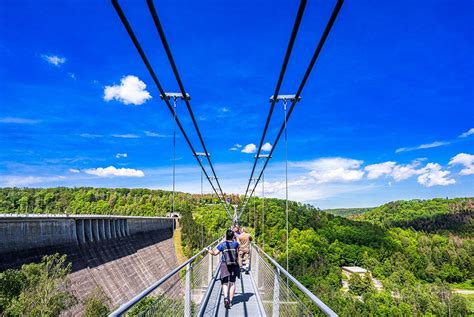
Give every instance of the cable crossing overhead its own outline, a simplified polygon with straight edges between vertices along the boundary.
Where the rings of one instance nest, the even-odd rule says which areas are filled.
[[[164,48],[170,64],[172,68],[173,73],[178,84],[180,90],[183,95],[185,95],[186,91],[183,84],[176,65],[167,40],[162,26],[159,19],[153,0],[147,0],[147,4],[162,43]],[[194,126],[197,133],[203,149],[205,153],[209,153],[207,149],[190,104],[189,99],[185,99],[186,106],[190,115]],[[213,175],[216,179],[217,186],[225,202],[227,201],[218,179],[211,160],[209,155],[207,155],[207,160],[211,169]],[[226,203],[226,209],[228,207]]]
[[[262,179],[262,248],[252,243],[250,260],[252,271],[241,280],[239,292],[253,295],[248,303],[242,302],[233,309],[240,316],[266,316],[270,315],[307,316],[314,315],[307,303],[317,306],[321,312],[329,316],[337,316],[337,314],[291,275],[288,270],[289,213],[288,198],[288,136],[287,125],[295,106],[301,99],[301,94],[344,1],[338,0],[333,10],[295,94],[291,95],[279,94],[306,5],[307,0],[300,1],[297,13],[273,95],[270,98],[270,107],[245,193],[240,213],[235,206],[233,215],[230,210],[230,204],[220,184],[190,103],[190,95],[186,92],[157,13],[153,0],[146,0],[147,5],[179,88],[179,92],[166,92],[161,85],[155,72],[117,0],[111,0],[114,7],[121,21],[160,93],[161,98],[165,103],[173,116],[173,215],[175,206],[174,201],[176,177],[176,127],[179,128],[201,169],[201,200],[203,196],[203,177],[206,177],[219,201],[223,205],[230,218],[237,222],[257,188],[260,179]],[[228,311],[219,306],[221,291],[216,282],[220,268],[204,247],[201,251],[154,283],[116,310],[109,316],[121,316],[149,295],[153,295],[156,290],[160,295],[153,299],[153,303],[140,308],[143,315],[154,315],[166,312],[170,315],[176,316],[180,315],[191,316],[195,307],[198,316],[211,315],[228,315]],[[281,137],[284,132],[285,152],[285,176],[286,254],[286,269],[264,251],[265,240],[265,170]],[[261,153],[275,106],[280,101],[283,105],[283,122],[268,154]],[[177,114],[177,100],[184,101],[203,151],[197,152],[181,123]],[[256,167],[259,160],[264,164],[255,178]],[[210,174],[204,166],[204,156],[212,172]],[[158,289],[170,281],[174,283],[165,289]],[[257,227],[255,204],[254,200],[254,227]],[[213,247],[221,241],[218,239],[208,246]],[[204,230],[201,237],[201,245],[204,246]],[[301,294],[297,295],[291,290],[297,288]],[[286,287],[283,287],[283,279],[286,279]],[[303,301],[300,296],[307,297]],[[289,288],[289,281],[293,287]]]
[[[306,5],[307,1],[305,0],[301,0],[299,6],[297,14],[290,37],[284,58],[277,83],[275,89],[274,96],[278,95],[281,87],[286,70],[290,57],[296,38]],[[274,110],[275,102],[271,102],[269,111],[264,128],[260,141],[257,152],[257,157],[254,161],[250,177],[247,186],[243,200],[245,205],[247,196],[252,180],[255,170],[258,158],[260,154],[264,141],[269,124]],[[258,183],[260,176],[255,184],[254,189]],[[240,213],[239,216],[245,208],[244,207]]]
[[[301,94],[311,73],[324,44],[335,21],[343,4],[343,0],[337,0],[330,17],[327,23],[305,72],[295,95],[294,95],[284,121],[281,126],[269,153],[270,157],[272,155],[285,129],[286,124],[289,120],[296,104],[301,98]],[[244,197],[244,202],[239,215],[240,216],[245,209],[248,202],[248,198],[252,197],[265,169],[268,164],[269,160],[266,160],[263,167],[258,176],[253,188],[248,196],[248,188],[250,187],[255,168],[256,162],[254,164]],[[271,107],[269,111],[269,115],[266,122],[262,136],[264,139],[273,110],[273,106],[278,98],[286,97],[283,95],[278,96],[279,88],[278,81],[276,91],[270,99]],[[260,152],[262,144],[261,143],[258,151]],[[285,58],[283,67],[285,66],[286,58]],[[296,22],[293,30],[295,30]],[[277,95],[277,99],[273,97]],[[288,48],[287,53],[288,55]]]
[[[173,116],[175,123],[179,128],[198,163],[216,195],[230,217],[232,217],[226,200],[220,184],[209,156],[207,156],[207,160],[212,171],[213,177],[217,184],[218,190],[216,188],[210,178],[211,177],[207,172],[203,164],[197,155],[194,147],[175,112],[174,108],[170,101],[171,96],[172,98],[180,96],[185,102],[188,110],[201,143],[204,153],[208,153],[201,133],[198,126],[189,101],[189,94],[185,91],[176,66],[164,34],[163,30],[159,21],[155,10],[152,1],[146,1],[149,7],[164,47],[180,89],[180,94],[176,93],[166,93],[159,80],[132,28],[118,1],[119,0],[111,0],[112,4],[141,58],[161,95],[169,110]]]
[[[173,98],[173,160],[172,183],[172,211],[171,216],[174,217],[175,213],[175,192],[176,186],[175,188],[176,178],[176,125],[177,103],[177,99],[183,99],[190,98],[189,94],[185,95],[174,93],[167,93],[164,95],[159,96],[163,99],[167,98],[165,99]],[[174,225],[175,225],[173,220],[173,235],[174,233]]]

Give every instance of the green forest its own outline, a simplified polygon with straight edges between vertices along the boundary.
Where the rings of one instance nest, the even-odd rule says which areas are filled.
[[[388,203],[373,209],[362,215],[353,217],[353,219],[370,222],[377,225],[385,227],[398,227],[411,228],[428,232],[440,232],[445,231],[446,234],[452,233],[461,234],[465,234],[472,237],[474,230],[473,214],[474,206],[474,200],[462,198],[446,199],[438,198],[426,201],[422,200],[398,201]]]
[[[337,208],[333,209],[324,209],[321,211],[338,216],[345,217],[353,216],[354,215],[361,215],[371,210],[373,208]]]
[[[341,316],[466,316],[474,313],[472,295],[458,294],[456,289],[474,290],[474,253],[473,228],[474,198],[451,199],[412,200],[392,202],[372,209],[365,213],[345,218],[324,212],[312,206],[294,202],[289,203],[289,220],[290,226],[289,249],[290,272]],[[171,193],[159,190],[136,189],[66,188],[38,189],[25,189],[5,188],[0,190],[0,213],[105,214],[161,216],[168,214],[171,208]],[[229,219],[223,207],[217,204],[215,197],[177,193],[176,209],[181,215],[182,242],[188,256],[200,248],[229,226]],[[285,201],[277,199],[266,199],[252,198],[240,220],[241,224],[249,228],[257,243],[262,247],[264,226],[265,250],[282,263],[286,260]],[[383,288],[378,290],[369,277],[350,277],[348,290],[342,290],[341,266],[362,266],[371,272],[372,276],[382,282]],[[239,203],[239,196],[232,196],[233,203]],[[4,271],[0,277],[2,284],[6,277]]]

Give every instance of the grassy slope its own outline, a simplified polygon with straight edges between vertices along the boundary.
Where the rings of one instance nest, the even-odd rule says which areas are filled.
[[[189,259],[185,256],[182,244],[181,227],[178,226],[175,230],[173,238],[175,250],[177,258],[179,264],[181,264],[188,260]]]

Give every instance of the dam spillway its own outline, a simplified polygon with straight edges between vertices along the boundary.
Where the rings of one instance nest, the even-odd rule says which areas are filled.
[[[117,307],[148,286],[151,282],[159,279],[178,265],[173,242],[173,218],[82,215],[24,215],[0,214],[0,271],[10,268],[17,268],[26,263],[39,262],[44,255],[56,253],[65,254],[72,265],[70,276],[72,293],[77,297],[79,304],[71,309],[67,315],[78,315],[83,309],[81,302],[95,290],[100,287],[110,300],[110,308]]]

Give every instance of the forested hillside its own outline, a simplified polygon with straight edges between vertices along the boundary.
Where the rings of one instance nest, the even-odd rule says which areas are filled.
[[[355,217],[355,219],[366,221],[379,225],[387,227],[402,227],[431,232],[440,232],[444,230],[448,232],[453,232],[470,235],[474,232],[474,198],[461,198],[447,199],[435,198],[437,199],[423,200],[397,201],[388,203],[381,206],[377,207],[362,215]]]
[[[473,202],[467,199],[397,202],[378,207],[355,219],[342,218],[321,211],[313,206],[290,202],[289,207],[290,234],[289,249],[290,272],[342,316],[366,316],[371,315],[394,316],[449,315],[464,316],[469,314],[467,300],[453,292],[451,285],[455,283],[470,286],[474,277],[474,250],[473,233],[469,226],[462,227],[462,236],[457,235],[457,228],[453,231],[446,227],[438,232],[417,230],[412,226],[407,225],[409,221],[452,214],[468,214]],[[139,215],[164,215],[170,211],[171,197],[169,192],[145,190],[79,188],[75,189],[0,189],[0,212],[89,213]],[[209,204],[210,198],[202,200],[197,196],[181,193],[177,195],[177,209],[182,215],[181,223],[184,244],[189,255],[230,225],[229,218],[220,205]],[[283,263],[286,257],[285,202],[277,199],[266,199],[264,205],[261,199],[253,198],[248,205],[249,209],[242,215],[241,224],[250,228],[258,244],[262,244],[262,225],[265,224],[265,249]],[[358,265],[370,270],[375,278],[381,280],[384,289],[376,290],[370,279],[351,280],[351,289],[345,293],[341,288],[342,277],[341,266]],[[410,206],[410,208],[387,208],[393,206]],[[397,227],[397,220],[404,226]],[[261,220],[265,210],[265,221]]]
[[[0,189],[0,213],[41,213],[64,214],[101,214],[124,215],[157,216],[162,216],[171,211],[172,199],[172,192],[161,190],[118,188],[114,189],[82,187],[80,188],[64,188],[30,189],[4,188]],[[195,202],[208,203],[217,203],[218,199],[209,195],[202,196],[178,192],[175,195],[175,205],[177,210],[189,210]],[[236,195],[229,195],[233,202],[238,203],[240,198]]]
[[[334,209],[323,209],[322,211],[327,213],[332,214],[337,216],[346,217],[357,215],[360,215],[366,213],[372,209],[373,208],[338,208]]]
[[[403,228],[387,228],[375,223],[347,219],[321,212],[311,206],[291,203],[290,222],[291,230],[289,244],[290,271],[326,301],[342,316],[392,315],[421,315],[425,314],[448,315],[448,308],[457,310],[456,315],[467,315],[465,299],[451,292],[449,284],[463,281],[472,284],[474,269],[474,242],[470,239],[464,239],[449,233],[443,234],[434,234]],[[284,201],[273,199],[267,199],[265,236],[266,250],[271,251],[283,263],[285,258]],[[353,266],[361,266],[371,271],[373,276],[381,280],[385,289],[377,292],[369,281],[364,287],[345,293],[340,291],[341,279],[341,266]],[[261,217],[257,216],[257,238],[260,242]],[[359,301],[354,295],[361,295],[363,302]],[[257,214],[261,202],[257,199]],[[253,222],[251,210],[249,224]]]

